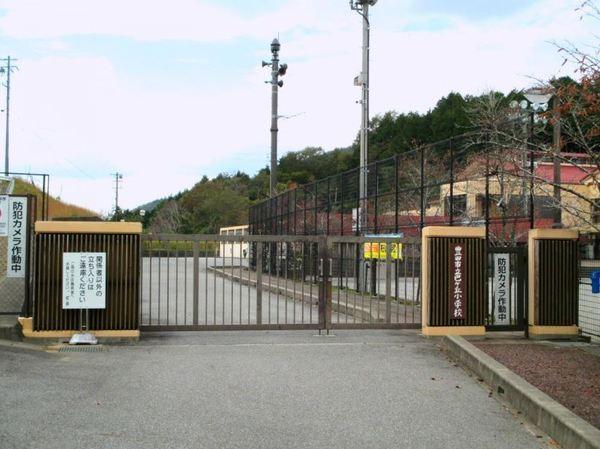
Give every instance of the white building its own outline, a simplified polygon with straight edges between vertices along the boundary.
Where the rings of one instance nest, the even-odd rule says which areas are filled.
[[[249,254],[249,248],[247,240],[243,242],[235,241],[225,241],[220,243],[219,253],[220,257],[231,258],[248,258]],[[239,236],[248,235],[249,229],[249,225],[241,225],[239,226],[226,227],[220,228],[220,236]]]

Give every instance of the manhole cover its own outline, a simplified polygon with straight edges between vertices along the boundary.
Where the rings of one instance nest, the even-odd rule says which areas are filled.
[[[94,345],[71,345],[67,346],[61,346],[58,350],[58,352],[101,352],[105,351],[104,346]]]

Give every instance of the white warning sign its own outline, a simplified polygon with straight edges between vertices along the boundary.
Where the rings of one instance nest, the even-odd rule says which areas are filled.
[[[106,309],[106,253],[97,253],[87,252],[85,253],[63,253],[63,309]]]

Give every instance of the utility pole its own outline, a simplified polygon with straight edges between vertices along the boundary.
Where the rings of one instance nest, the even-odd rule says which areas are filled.
[[[368,226],[367,203],[367,176],[368,154],[369,100],[369,72],[370,50],[370,35],[369,6],[374,6],[377,0],[350,0],[350,5],[351,9],[356,11],[362,18],[362,67],[360,75],[355,81],[355,85],[361,86],[362,92],[362,97],[360,101],[361,107],[360,153],[359,186],[359,193],[358,228],[360,232],[364,232]]]
[[[14,69],[18,70],[18,67],[11,64],[17,59],[12,59],[9,55],[8,57],[0,60],[3,64],[0,67],[0,74],[6,73],[7,79],[5,86],[6,88],[6,109],[5,142],[5,176],[8,176],[9,170],[9,130],[10,108],[10,84],[11,74]]]
[[[278,133],[278,89],[283,86],[283,81],[279,80],[279,77],[285,75],[287,71],[287,64],[283,64],[279,65],[279,53],[281,45],[276,37],[271,44],[272,59],[270,63],[262,60],[262,67],[271,66],[271,80],[264,83],[271,84],[271,125],[270,129],[271,135],[270,174],[270,197],[276,196],[277,192],[277,155]]]
[[[354,85],[361,86],[362,96],[360,101],[361,109],[360,147],[359,176],[359,205],[357,213],[357,231],[358,235],[366,233],[368,226],[368,214],[367,207],[368,203],[367,192],[368,138],[369,114],[369,72],[370,50],[370,35],[369,6],[374,6],[377,0],[349,0],[350,8],[358,13],[362,18],[362,66],[360,75],[355,80]],[[358,270],[357,291],[366,291],[366,268],[364,263],[359,263]],[[376,259],[371,259],[371,280],[372,287],[374,287],[376,278]]]
[[[120,183],[122,183],[123,175],[117,172],[112,174],[115,178],[115,209],[114,216],[117,220],[118,218],[119,210],[119,193]]]

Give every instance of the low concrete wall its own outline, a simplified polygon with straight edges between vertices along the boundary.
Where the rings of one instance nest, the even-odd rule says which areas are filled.
[[[485,381],[497,394],[523,413],[526,417],[566,448],[571,449],[600,449],[600,430],[579,417],[491,357],[461,337],[455,336],[448,336],[443,339],[443,344],[449,351],[452,357],[461,362]]]

